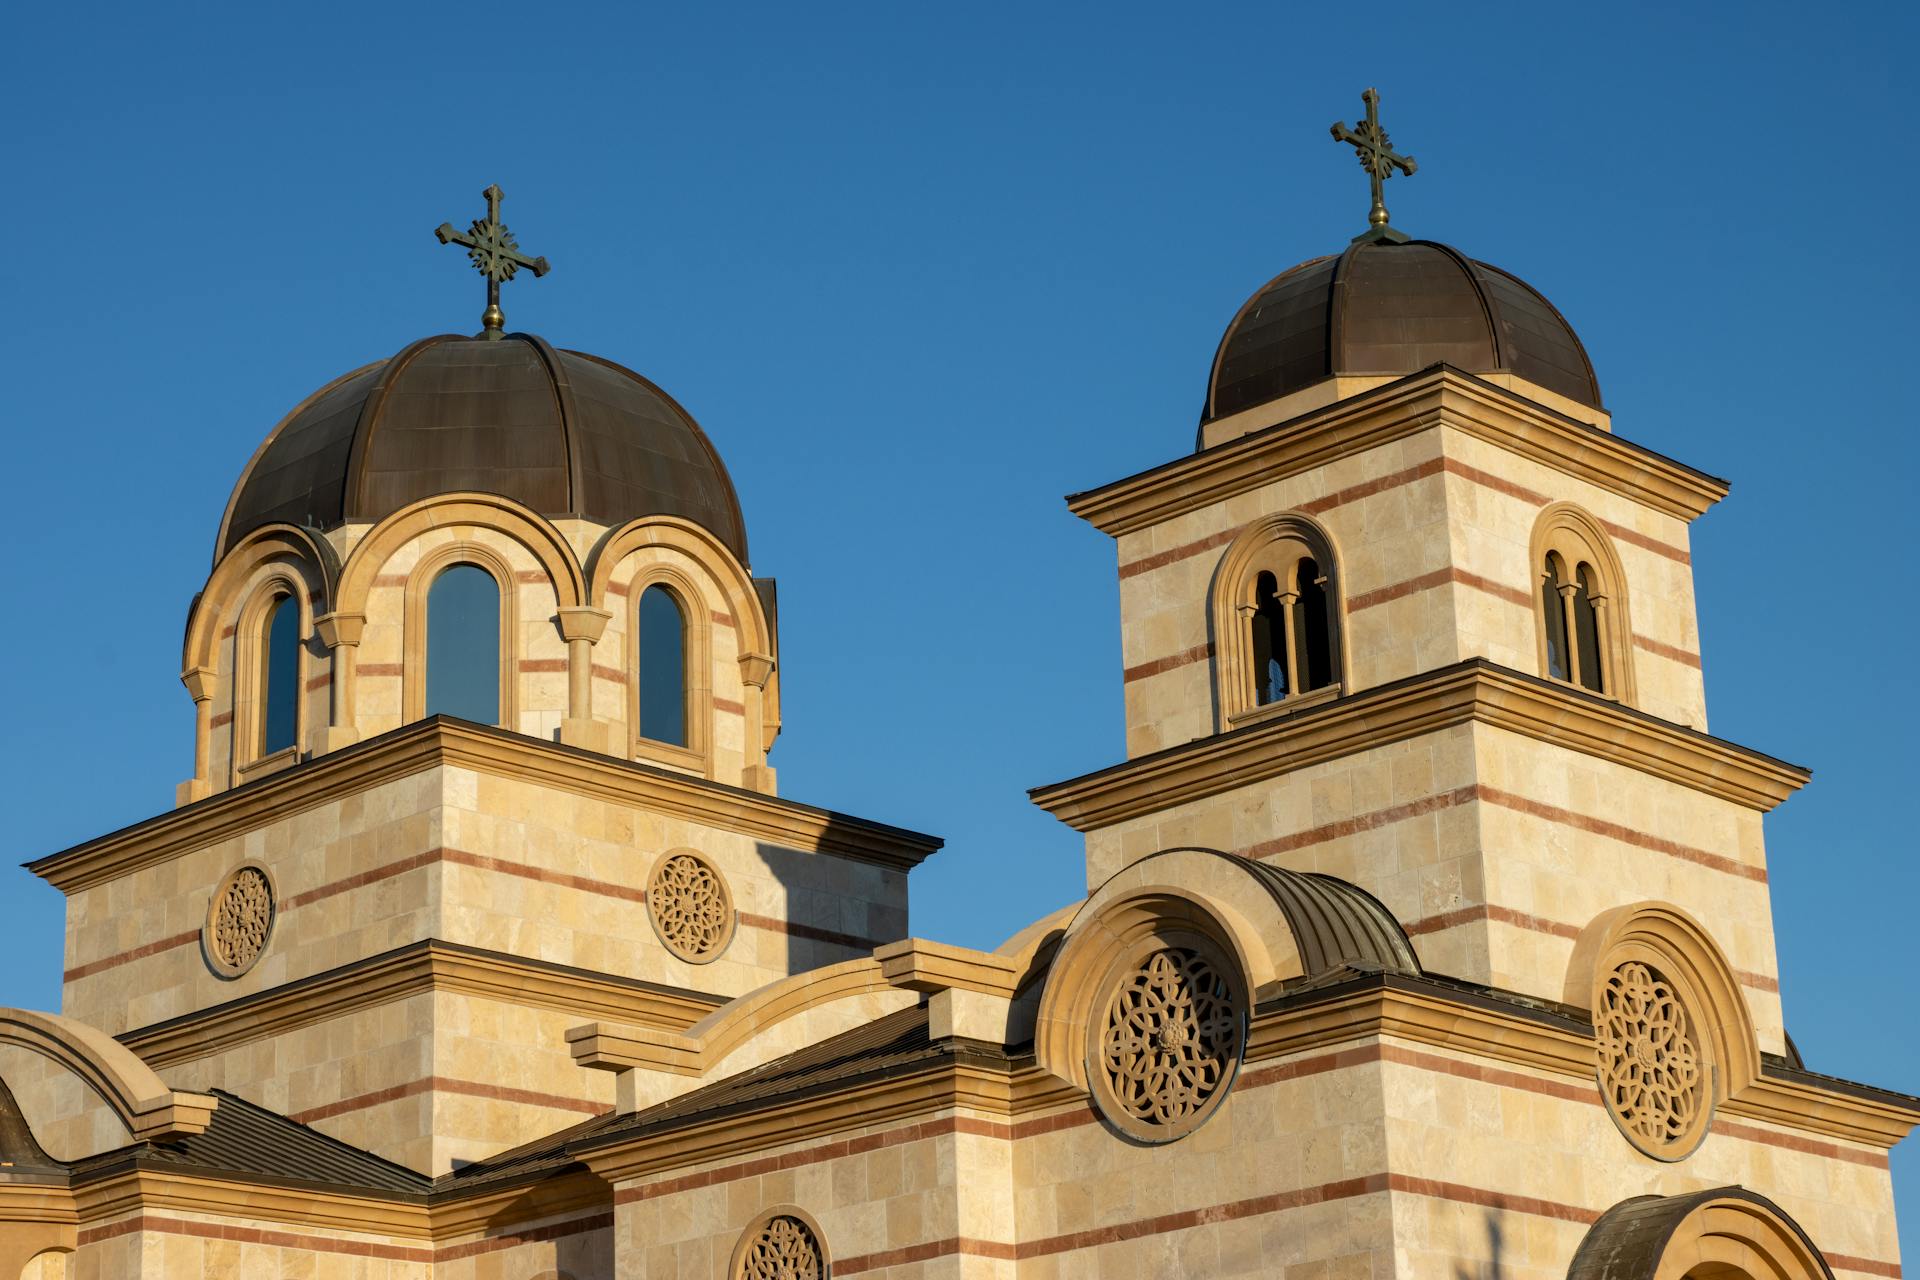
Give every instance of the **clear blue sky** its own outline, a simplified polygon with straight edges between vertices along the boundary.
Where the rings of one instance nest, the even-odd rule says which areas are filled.
[[[774,754],[785,795],[946,835],[950,847],[914,876],[916,933],[985,945],[1080,892],[1079,839],[1026,802],[1025,789],[1117,761],[1122,746],[1112,544],[1068,515],[1059,499],[1189,450],[1213,346],[1243,298],[1287,264],[1339,248],[1364,223],[1365,179],[1325,131],[1377,83],[1387,126],[1421,171],[1391,186],[1395,223],[1515,270],[1555,301],[1587,341],[1620,434],[1735,481],[1733,496],[1694,527],[1709,705],[1715,733],[1816,768],[1815,782],[1766,823],[1789,1026],[1814,1068],[1920,1093],[1913,965],[1914,584],[1913,267],[1898,239],[1916,213],[1915,119],[1898,61],[1917,45],[1913,6],[1657,5],[1106,5],[350,6],[25,6],[13,14],[0,62],[4,168],[4,627],[10,723],[1,752],[11,863],[163,811],[190,766],[192,706],[177,680],[181,625],[232,482],[264,432],[312,387],[425,334],[475,326],[478,278],[431,230],[475,217],[487,182],[506,188],[508,221],[554,273],[508,286],[509,324],[629,363],[672,390],[706,426],[731,466],[749,521],[755,570],[781,580],[785,732]],[[2,871],[0,1003],[51,1007],[58,999],[60,898],[23,871]],[[1896,1155],[1908,1223],[1920,1220],[1920,1157]]]

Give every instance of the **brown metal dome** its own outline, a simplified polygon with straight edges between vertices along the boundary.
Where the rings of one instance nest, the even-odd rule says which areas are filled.
[[[445,334],[416,342],[389,359],[346,373],[310,396],[283,419],[255,453],[234,489],[220,532],[217,557],[262,524],[285,522],[329,531],[348,521],[374,521],[426,496],[476,490],[509,497],[546,516],[575,515],[613,526],[646,515],[671,515],[694,521],[719,538],[746,564],[747,544],[742,514],[726,468],[704,432],[674,400],[647,379],[600,357],[556,349],[536,336],[515,334],[493,341]]]
[[[1203,423],[1282,397],[1333,375],[1407,375],[1443,362],[1472,373],[1511,373],[1582,404],[1602,408],[1599,386],[1582,343],[1558,311],[1537,291],[1509,273],[1434,242],[1360,241],[1338,255],[1309,260],[1274,278],[1243,306],[1224,335],[1212,367]]]

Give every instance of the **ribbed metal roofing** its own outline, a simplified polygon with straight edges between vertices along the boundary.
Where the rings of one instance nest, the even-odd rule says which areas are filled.
[[[1339,255],[1307,260],[1272,280],[1242,307],[1222,338],[1210,376],[1203,423],[1292,393],[1334,375],[1406,375],[1444,362],[1471,373],[1509,372],[1580,403],[1601,408],[1600,388],[1582,343],[1558,311],[1540,293],[1509,273],[1432,241],[1355,243]]]
[[[389,359],[342,375],[302,402],[274,429],[246,467],[228,505],[216,551],[221,556],[249,531],[276,521],[329,531],[347,521],[374,521],[422,498],[458,490],[501,494],[547,516],[576,515],[615,525],[649,514],[684,517],[708,529],[747,563],[745,525],[730,478],[716,450],[692,417],[661,389],[636,373],[593,355],[556,349],[537,336],[516,334],[495,342],[444,334],[416,342]]]
[[[1798,1231],[1809,1255],[1816,1261],[1829,1280],[1833,1277],[1821,1253],[1780,1208],[1763,1196],[1737,1185],[1672,1196],[1639,1196],[1619,1203],[1602,1215],[1583,1240],[1567,1272],[1567,1280],[1654,1280],[1669,1241],[1683,1220],[1699,1206],[1710,1201],[1741,1200],[1769,1210]]]
[[[1244,860],[1248,870],[1269,887],[1292,927],[1306,977],[1311,977],[1343,967],[1377,967],[1389,973],[1417,974],[1422,971],[1408,937],[1393,916],[1377,899],[1351,883],[1327,874],[1298,872],[1258,861]]]

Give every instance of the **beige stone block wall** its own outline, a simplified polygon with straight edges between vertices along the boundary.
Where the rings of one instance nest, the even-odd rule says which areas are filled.
[[[1498,1082],[1477,1078],[1488,1064],[1422,1047],[1404,1046],[1427,1064],[1383,1063],[1387,1137],[1395,1174],[1428,1183],[1425,1193],[1401,1189],[1394,1194],[1394,1232],[1405,1275],[1450,1275],[1461,1262],[1490,1268],[1496,1259],[1510,1280],[1561,1280],[1592,1218],[1630,1196],[1671,1195],[1737,1183],[1766,1196],[1797,1220],[1827,1254],[1897,1265],[1899,1256],[1885,1155],[1860,1146],[1723,1116],[1699,1149],[1685,1160],[1669,1164],[1644,1157],[1619,1133],[1594,1088],[1531,1072],[1501,1068]]]
[[[434,1280],[431,1245],[375,1235],[266,1224],[253,1219],[147,1211],[138,1217],[139,1228],[89,1242],[89,1236],[107,1234],[109,1224],[90,1224],[81,1231],[82,1243],[68,1263],[71,1280]]]
[[[268,822],[260,827],[68,895],[63,1012],[114,1035],[258,992],[432,935],[439,908],[440,867],[430,862],[361,884],[355,881],[429,853],[440,845],[441,769],[371,785],[366,791]],[[200,939],[212,894],[227,874],[243,862],[262,866],[275,886],[278,908],[269,947],[250,971],[230,981],[214,975],[203,958]]]
[[[633,1273],[619,1269],[615,1259],[612,1228],[605,1212],[582,1217],[578,1215],[513,1222],[496,1235],[476,1238],[452,1238],[437,1242],[433,1280],[560,1280],[615,1280]]]
[[[1326,1050],[1295,1059],[1288,1071],[1269,1061],[1248,1067],[1220,1109],[1197,1132],[1164,1147],[1142,1148],[1115,1135],[1081,1108],[1045,1122],[1023,1119],[1013,1156],[1014,1207],[1022,1244],[1021,1280],[1157,1275],[1307,1277],[1386,1275],[1391,1238],[1385,1185],[1368,1183],[1387,1169],[1378,1063],[1330,1067]]]
[[[1427,970],[1559,1000],[1575,938],[1601,911],[1646,900],[1668,901],[1688,911],[1710,931],[1741,979],[1762,1049],[1782,1053],[1784,1040],[1760,814],[1679,784],[1490,726],[1472,723],[1386,744],[1089,833],[1087,840],[1090,889],[1133,861],[1160,850],[1190,845],[1217,848],[1348,880],[1377,897],[1408,931]]]
[[[133,1141],[131,1133],[99,1095],[65,1067],[36,1052],[16,1046],[0,1045],[0,1081],[5,1083],[28,1126],[47,1154],[58,1160],[74,1160],[124,1147]]]

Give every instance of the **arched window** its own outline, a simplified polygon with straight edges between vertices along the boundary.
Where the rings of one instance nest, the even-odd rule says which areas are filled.
[[[639,737],[679,747],[688,747],[687,624],[681,605],[669,589],[657,584],[648,586],[641,594],[637,616],[638,697]]]
[[[296,744],[300,677],[300,611],[298,601],[291,595],[281,594],[269,605],[262,624],[258,697],[259,756],[266,756],[292,747]]]
[[[1548,677],[1621,701],[1631,701],[1632,681],[1624,574],[1607,536],[1598,522],[1578,509],[1564,504],[1546,511],[1534,537],[1535,563],[1539,576],[1540,671]]]
[[[1282,516],[1261,520],[1241,533],[1223,558],[1215,583],[1214,621],[1216,684],[1224,728],[1271,707],[1338,690],[1340,675],[1339,626],[1331,547],[1318,528],[1301,517]]]
[[[500,586],[492,574],[474,564],[457,563],[440,572],[430,586],[427,598],[425,708],[426,715],[444,714],[486,724],[498,724],[501,718],[501,659]]]

